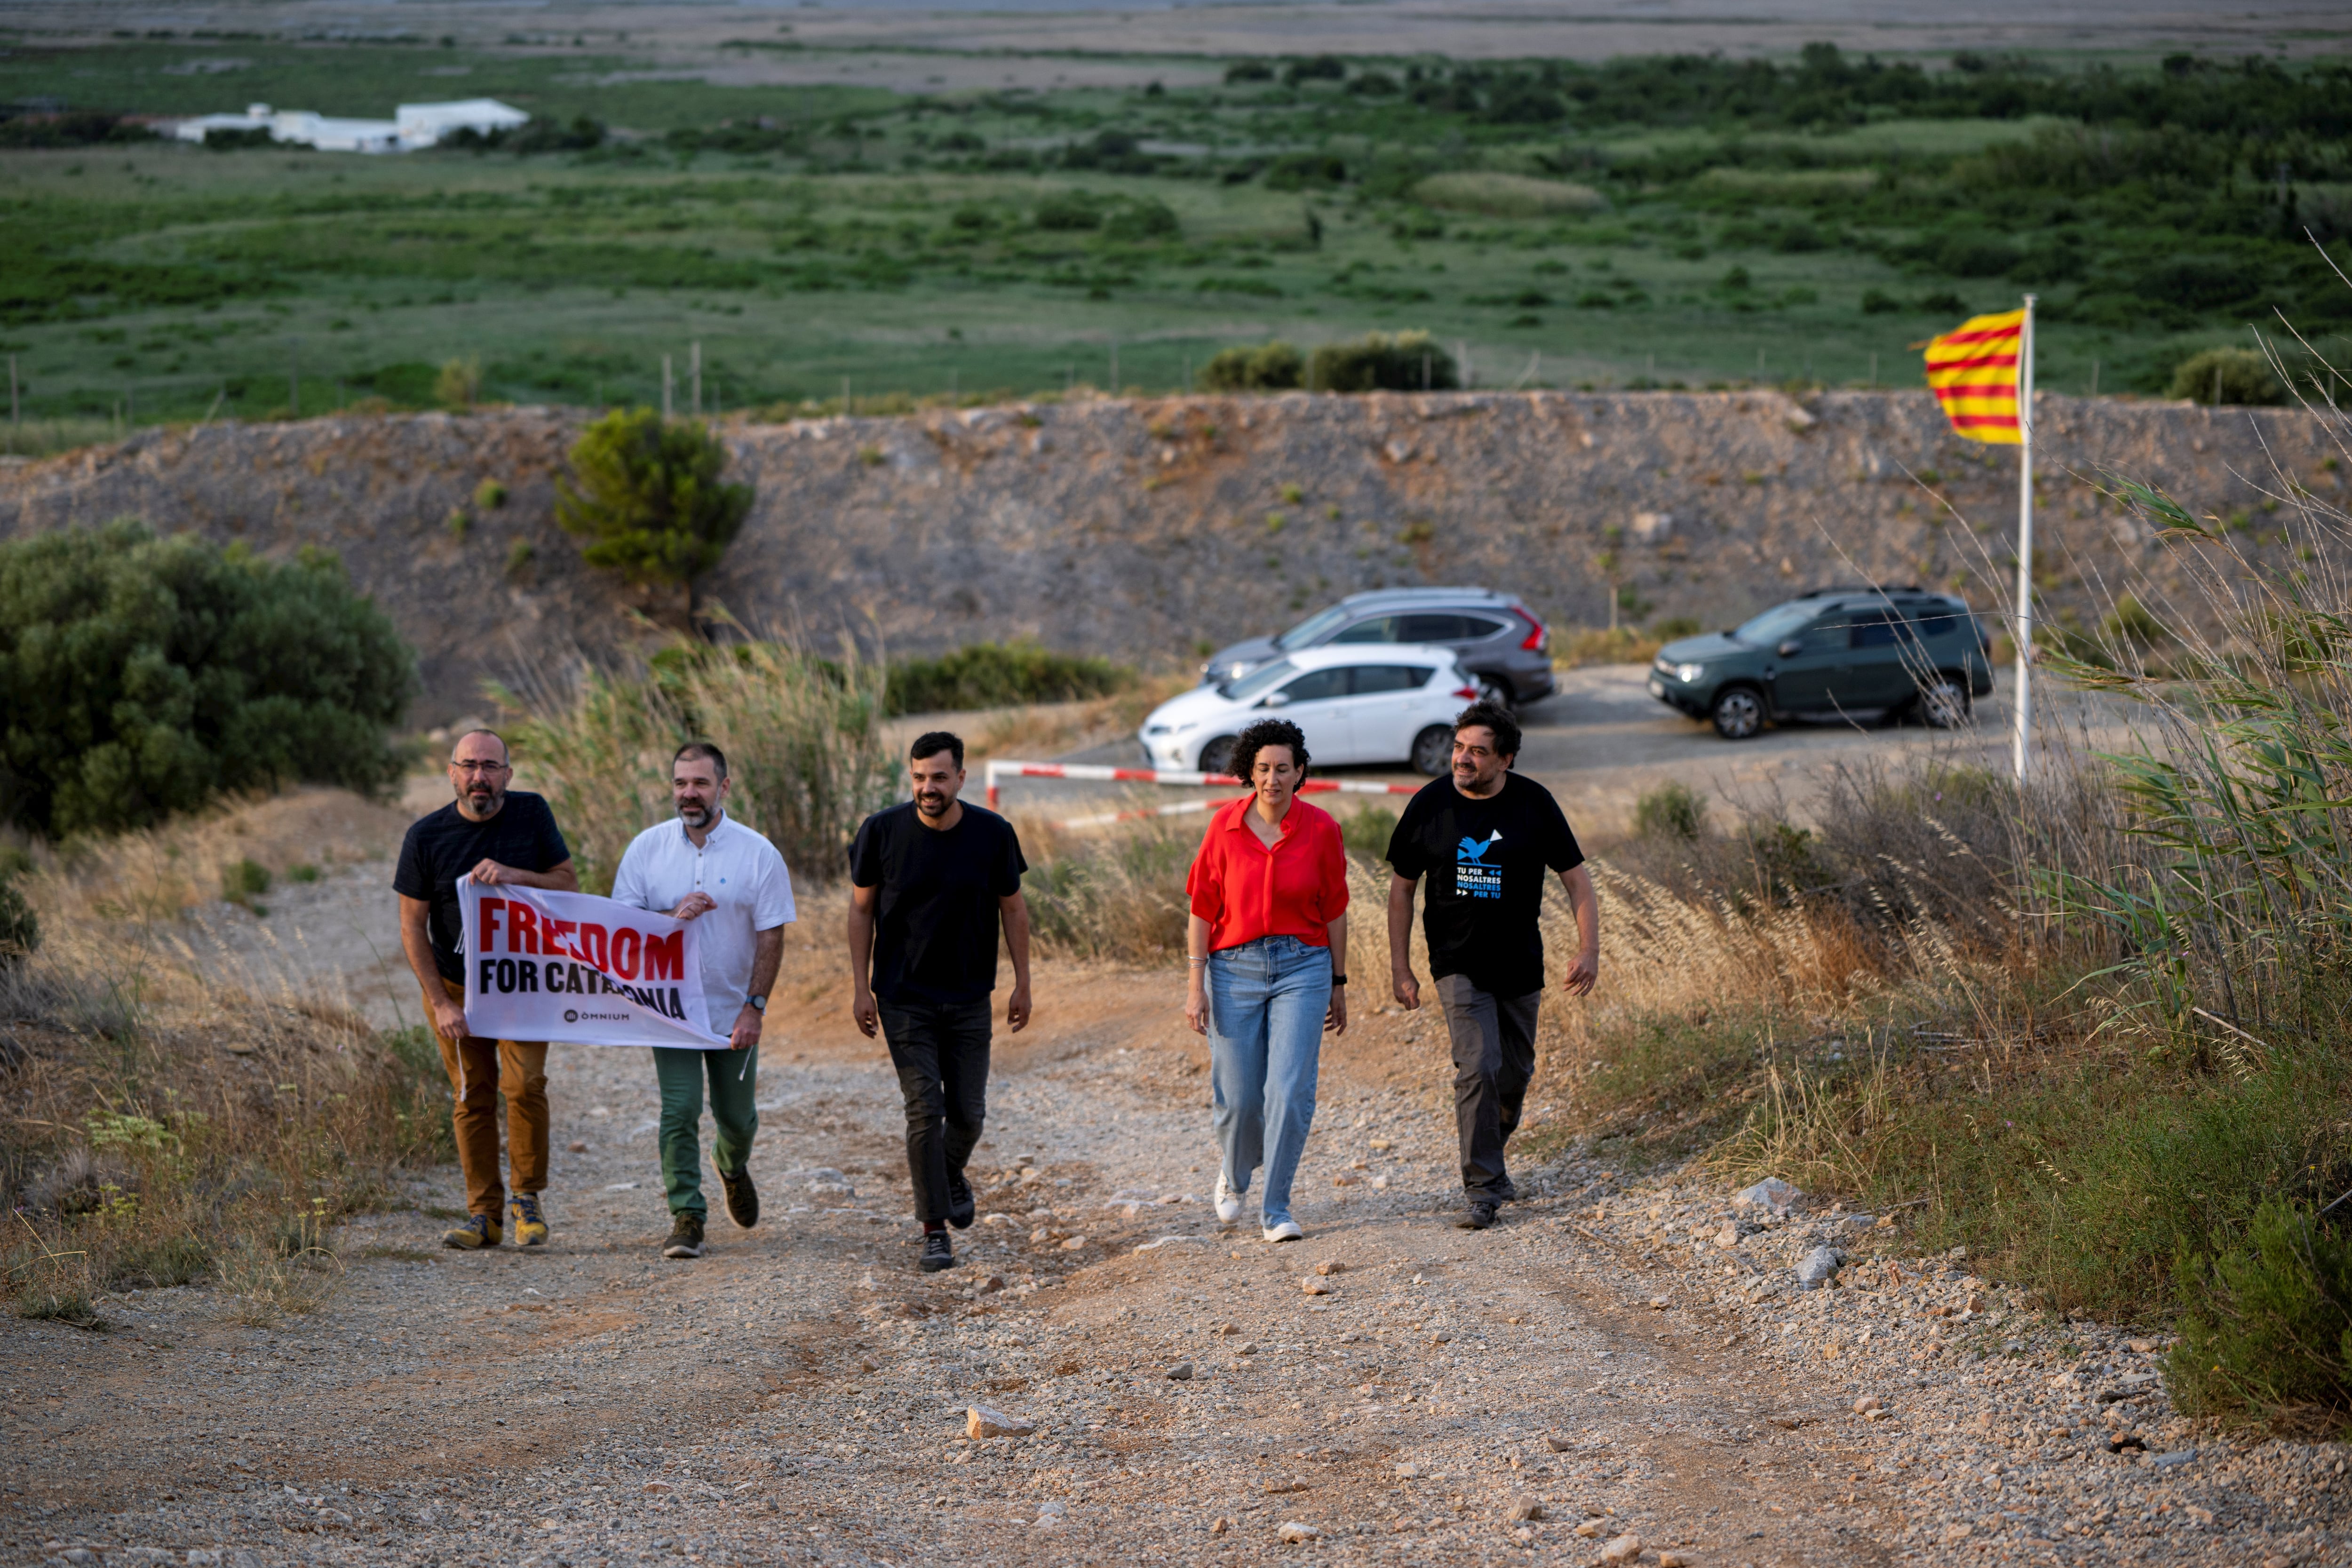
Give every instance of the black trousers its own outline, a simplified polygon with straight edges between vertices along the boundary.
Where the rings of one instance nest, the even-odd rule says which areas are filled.
[[[907,1152],[918,1217],[927,1225],[947,1220],[950,1185],[961,1178],[968,1158],[982,1134],[992,1031],[991,999],[984,997],[972,1002],[941,1003],[913,999],[877,1002],[880,1021],[901,1086],[907,1118]]]
[[[1434,984],[1450,1035],[1455,1074],[1455,1099],[1462,1174],[1465,1192],[1473,1197],[1500,1202],[1510,1190],[1503,1149],[1519,1122],[1535,1065],[1535,1037],[1541,992],[1517,997],[1496,997],[1459,974],[1438,977]]]

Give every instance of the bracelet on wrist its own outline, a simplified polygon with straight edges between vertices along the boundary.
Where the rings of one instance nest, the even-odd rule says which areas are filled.
[[[1331,984],[1335,987],[1344,987],[1348,983],[1348,977],[1344,975],[1337,975],[1332,978]]]

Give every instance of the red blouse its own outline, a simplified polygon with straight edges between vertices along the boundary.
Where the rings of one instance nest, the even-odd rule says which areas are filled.
[[[1255,795],[1244,795],[1215,812],[1191,869],[1187,884],[1192,913],[1210,921],[1210,951],[1221,951],[1274,934],[1291,935],[1312,946],[1328,946],[1328,924],[1346,910],[1349,899],[1345,853],[1339,825],[1327,812],[1295,797],[1280,826],[1280,835],[1271,848],[1262,844],[1242,815],[1253,807]]]

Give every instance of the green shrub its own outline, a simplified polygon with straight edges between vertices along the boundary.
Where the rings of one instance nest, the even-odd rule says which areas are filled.
[[[1099,205],[1083,192],[1052,195],[1040,202],[1034,214],[1034,223],[1038,229],[1050,231],[1081,231],[1097,229],[1103,225],[1103,214]]]
[[[509,498],[508,489],[502,482],[493,478],[486,478],[478,483],[473,493],[473,506],[478,510],[486,511],[499,510],[505,505]]]
[[[1701,836],[1708,806],[1706,797],[1679,782],[1671,781],[1638,797],[1633,819],[1636,833],[1644,837],[1669,837],[1693,841]]]
[[[1105,237],[1115,241],[1139,243],[1175,237],[1181,234],[1181,223],[1173,210],[1158,198],[1144,198],[1127,203],[1110,213],[1102,226]]]
[[[243,906],[257,915],[267,913],[266,908],[258,902],[259,898],[268,892],[272,883],[272,874],[264,867],[247,857],[224,867],[222,873],[223,897],[226,901]]]
[[[2242,1246],[2212,1258],[2183,1249],[2174,1268],[2180,1306],[2179,1340],[2168,1357],[2168,1387],[2177,1406],[2184,1415],[2310,1425],[2316,1416],[2331,1433],[2340,1433],[2352,1414],[2352,1244],[2305,1209],[2272,1197],[2256,1210]]]
[[[1321,346],[1316,350],[1311,362],[1309,382],[1314,390],[1331,392],[1451,390],[1459,386],[1454,361],[1426,331],[1408,331],[1391,334],[1374,332],[1352,342]]]
[[[1295,153],[1276,156],[1266,164],[1262,180],[1268,189],[1292,191],[1336,186],[1346,182],[1348,172],[1344,160],[1331,153]]]
[[[1271,64],[1262,60],[1244,60],[1228,65],[1223,79],[1227,84],[1274,80],[1276,73]]]
[[[478,358],[451,358],[443,363],[436,378],[434,395],[436,403],[444,409],[455,412],[469,411],[479,399],[483,380]]]
[[[976,644],[936,658],[911,658],[894,662],[888,674],[887,709],[889,713],[964,710],[993,707],[1083,700],[1112,694],[1134,684],[1134,670],[1097,657],[1058,653],[1025,639],[1003,644]]]
[[[2233,347],[2210,349],[2188,357],[2175,369],[2166,395],[2206,405],[2273,405],[2284,403],[2287,393],[2266,358],[2256,351]]]
[[[1349,815],[1338,818],[1345,848],[1351,855],[1383,862],[1398,822],[1398,814],[1368,804]]]
[[[263,562],[240,544],[224,548],[184,535],[161,541],[141,524],[127,521],[0,542],[0,817],[48,835],[141,826],[205,804],[216,794],[304,779],[370,791],[397,779],[401,763],[387,737],[418,685],[414,658],[383,612],[353,592],[337,557],[310,550],[291,563]]]
[[[1286,342],[1276,340],[1255,348],[1233,348],[1219,352],[1196,375],[1197,385],[1202,391],[1222,392],[1288,390],[1302,385],[1307,363],[1297,348]]]
[[[1861,298],[1860,308],[1864,314],[1894,313],[1905,309],[1899,300],[1879,289],[1874,287],[1865,289]]]
[[[751,485],[720,481],[729,456],[723,442],[699,423],[667,420],[649,408],[614,411],[592,425],[571,449],[572,477],[557,481],[556,521],[569,531],[591,541],[583,554],[589,564],[618,572],[628,583],[676,583],[690,589],[695,578],[716,563],[743,524],[754,499]]]
[[[1704,626],[1696,616],[1679,616],[1664,618],[1653,624],[1650,629],[1651,635],[1664,642],[1697,636],[1704,630]]]

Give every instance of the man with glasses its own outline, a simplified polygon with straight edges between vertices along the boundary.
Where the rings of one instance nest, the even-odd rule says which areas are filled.
[[[447,771],[456,801],[412,824],[405,837],[393,882],[400,902],[403,948],[420,987],[457,1099],[453,1120],[460,1162],[467,1187],[469,1218],[443,1236],[446,1245],[464,1250],[497,1247],[502,1239],[501,1215],[511,1221],[518,1246],[541,1246],[549,1234],[536,1197],[546,1187],[551,1140],[544,1043],[488,1039],[471,1034],[463,1007],[465,964],[458,888],[463,880],[576,892],[578,885],[567,845],[543,797],[507,789],[511,772],[506,742],[493,731],[476,729],[457,739]],[[497,1100],[502,1091],[507,1100],[508,1142],[513,1178],[511,1195],[502,1190]]]

